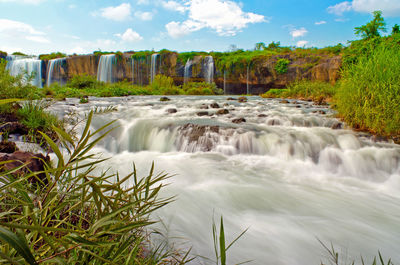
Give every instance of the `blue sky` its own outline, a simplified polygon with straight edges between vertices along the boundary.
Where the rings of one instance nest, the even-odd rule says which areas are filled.
[[[177,51],[227,51],[232,44],[244,49],[252,49],[257,42],[265,42],[280,41],[282,45],[323,47],[356,39],[354,35],[354,27],[364,24],[371,19],[371,11],[382,10],[386,21],[389,33],[395,23],[400,24],[400,0],[351,0],[347,1],[327,0],[172,0],[0,0],[0,50],[11,52],[20,51],[31,54],[48,53],[58,51],[81,54],[90,53],[96,50],[109,51],[119,51],[152,49],[159,50],[165,48]]]

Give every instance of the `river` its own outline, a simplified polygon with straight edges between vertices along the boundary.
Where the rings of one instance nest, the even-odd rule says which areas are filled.
[[[62,116],[72,112],[82,115],[94,107],[116,106],[118,111],[95,115],[92,125],[94,129],[114,119],[119,127],[93,150],[105,157],[112,157],[103,167],[119,171],[122,175],[130,173],[134,161],[140,174],[146,176],[153,160],[157,171],[165,171],[173,176],[162,192],[163,196],[177,195],[176,200],[164,208],[159,210],[154,218],[162,218],[164,225],[159,227],[179,249],[193,246],[192,254],[213,258],[212,223],[213,217],[217,221],[223,214],[227,239],[229,242],[248,227],[248,232],[228,251],[228,265],[252,259],[251,264],[320,264],[321,260],[326,261],[326,253],[317,238],[329,246],[332,243],[345,261],[358,260],[361,254],[368,261],[380,251],[384,257],[391,258],[395,264],[400,262],[400,146],[391,143],[373,142],[370,137],[345,129],[331,129],[341,124],[334,117],[334,112],[326,106],[316,106],[311,102],[289,100],[285,105],[280,99],[264,99],[257,97],[249,97],[249,101],[242,104],[224,97],[170,96],[170,101],[160,102],[160,97],[151,96],[137,97],[118,98],[90,98],[89,104],[79,104],[79,99],[69,99],[55,103],[50,109]],[[218,109],[208,107],[214,103],[228,110],[229,114],[219,115],[214,114]],[[211,264],[204,259],[196,258],[192,264]],[[244,118],[246,122],[232,123],[237,118]],[[199,116],[198,112],[208,112],[208,116]]]

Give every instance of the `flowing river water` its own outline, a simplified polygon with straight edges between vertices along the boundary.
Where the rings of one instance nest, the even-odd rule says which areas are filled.
[[[130,173],[134,161],[141,176],[146,176],[153,160],[157,171],[165,171],[173,176],[162,192],[163,196],[177,195],[176,201],[155,213],[163,222],[171,241],[183,248],[193,246],[192,254],[213,258],[212,223],[213,215],[217,222],[223,214],[227,241],[232,240],[245,229],[250,228],[244,235],[228,252],[228,264],[252,260],[251,264],[320,264],[327,254],[317,238],[328,245],[332,243],[345,261],[358,260],[361,254],[368,261],[380,251],[384,257],[391,258],[397,265],[400,261],[400,146],[393,144],[373,141],[368,137],[340,127],[333,111],[325,106],[315,106],[310,102],[289,100],[288,104],[281,103],[279,99],[265,99],[250,96],[248,102],[229,101],[226,97],[196,97],[184,96],[170,97],[170,101],[160,102],[160,97],[90,98],[89,104],[79,104],[77,99],[68,99],[51,106],[52,110],[63,116],[70,112],[75,112],[81,115],[94,107],[115,106],[119,111],[95,115],[92,125],[93,130],[112,120],[117,120],[118,128],[93,150],[111,158],[104,167],[119,171],[122,175]],[[228,110],[229,114],[217,115],[218,108],[207,108],[214,103]],[[205,260],[197,257],[193,264],[210,264]],[[237,118],[244,118],[246,122],[232,123]],[[208,116],[199,116],[198,112],[208,112]]]

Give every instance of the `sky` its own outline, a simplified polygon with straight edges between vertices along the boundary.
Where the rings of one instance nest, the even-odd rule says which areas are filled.
[[[69,54],[86,54],[95,51],[128,51],[169,49],[175,51],[228,51],[232,45],[244,49],[253,49],[256,42],[270,43],[277,40],[284,46],[315,47],[324,47],[357,39],[354,33],[354,27],[365,24],[372,19],[371,13],[375,10],[381,10],[385,19],[389,34],[394,23],[400,24],[400,0],[352,0],[346,1],[326,0],[149,0],[0,0],[0,50],[10,53],[18,51],[34,55],[60,51]]]

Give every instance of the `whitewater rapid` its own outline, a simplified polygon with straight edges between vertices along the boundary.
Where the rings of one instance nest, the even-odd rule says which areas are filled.
[[[145,176],[154,160],[157,171],[164,171],[172,175],[162,193],[164,197],[176,195],[176,201],[156,213],[165,223],[159,227],[168,237],[170,242],[183,249],[193,246],[192,254],[214,258],[211,227],[213,215],[217,221],[223,214],[228,242],[248,227],[246,234],[228,251],[228,264],[252,260],[251,264],[318,264],[325,259],[326,253],[317,238],[328,245],[333,244],[346,261],[359,260],[360,254],[368,261],[380,252],[396,264],[400,262],[400,195],[400,146],[390,143],[373,141],[369,136],[353,132],[334,118],[334,112],[326,106],[317,106],[310,102],[290,100],[287,104],[278,99],[265,99],[250,96],[248,102],[240,103],[224,96],[216,97],[177,96],[166,102],[161,102],[157,96],[108,98],[89,98],[89,104],[79,104],[79,99],[69,99],[54,104],[50,109],[62,116],[72,112],[82,116],[94,107],[116,106],[117,111],[94,116],[92,126],[94,130],[114,119],[118,127],[93,150],[111,158],[104,167],[119,171],[122,175],[130,173],[134,162],[140,174]],[[206,260],[197,257],[192,264],[213,264]],[[220,109],[226,109],[229,113],[222,115],[215,114]],[[245,122],[235,124],[232,120],[244,118]],[[220,108],[210,108],[212,103],[217,103]]]

